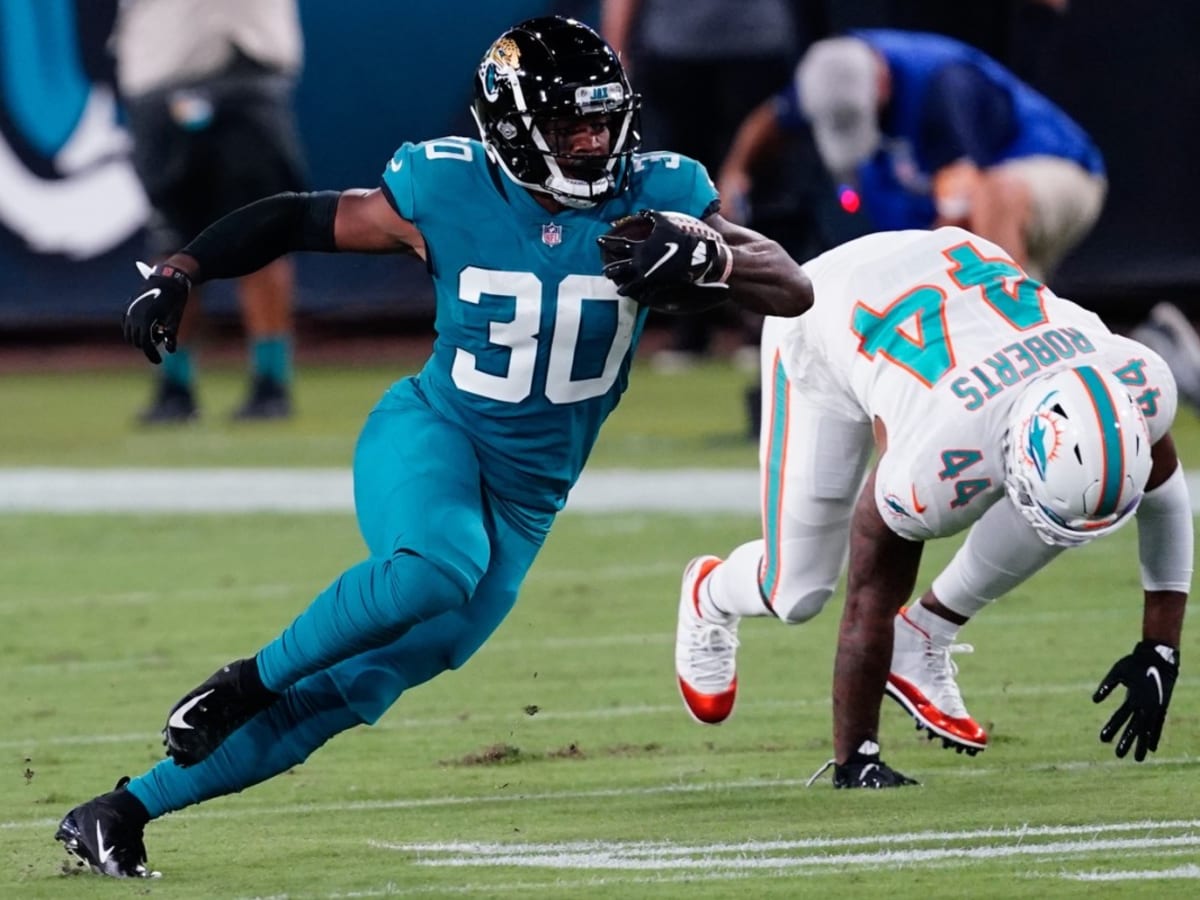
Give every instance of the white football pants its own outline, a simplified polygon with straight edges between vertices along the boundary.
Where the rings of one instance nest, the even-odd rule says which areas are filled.
[[[871,423],[851,420],[789,382],[780,360],[779,340],[791,321],[767,317],[762,336],[763,413],[759,449],[762,498],[762,538],[737,547],[707,580],[713,604],[719,609],[738,616],[773,615],[788,623],[800,623],[817,615],[835,591],[846,561],[851,516],[873,447]]]

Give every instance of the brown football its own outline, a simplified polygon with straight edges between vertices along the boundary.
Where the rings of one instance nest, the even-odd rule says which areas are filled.
[[[615,221],[607,234],[626,239],[633,242],[639,242],[648,238],[653,229],[653,222],[650,218],[637,215],[629,215]],[[622,258],[607,248],[602,246],[601,255],[603,263],[607,264]]]

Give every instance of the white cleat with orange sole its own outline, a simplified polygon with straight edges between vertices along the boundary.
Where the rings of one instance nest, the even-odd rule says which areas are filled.
[[[914,718],[918,729],[927,729],[930,739],[941,736],[944,747],[973,755],[987,748],[988,734],[967,712],[955,679],[957,667],[950,657],[954,652],[973,652],[970,644],[939,644],[933,637],[910,620],[905,607],[895,617],[893,657],[886,687],[887,694],[895,700]]]
[[[723,560],[714,556],[700,556],[690,562],[683,573],[679,606],[675,657],[678,687],[686,709],[693,719],[703,724],[720,724],[732,714],[737,689],[736,660],[738,618],[724,617],[718,621],[704,618],[700,611],[699,590],[702,583]]]

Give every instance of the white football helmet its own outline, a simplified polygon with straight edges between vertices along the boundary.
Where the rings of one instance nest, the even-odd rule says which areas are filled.
[[[1139,504],[1151,469],[1149,429],[1136,402],[1115,375],[1089,365],[1059,370],[1028,382],[1012,408],[1004,440],[1006,494],[1046,544],[1075,547],[1117,529],[1129,519]]]

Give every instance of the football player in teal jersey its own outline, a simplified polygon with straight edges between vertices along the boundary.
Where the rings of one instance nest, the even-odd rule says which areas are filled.
[[[238,277],[290,251],[410,252],[425,260],[436,290],[436,341],[424,369],[391,385],[368,418],[357,443],[353,465],[357,519],[370,555],[341,574],[272,643],[222,668],[172,707],[164,732],[169,760],[68,812],[55,837],[101,875],[148,877],[143,826],[168,812],[249,787],[295,766],[341,730],[375,722],[404,691],[463,664],[501,623],[595,441],[600,425],[620,400],[653,291],[676,286],[772,315],[796,316],[812,305],[810,282],[777,243],[722,219],[715,189],[700,164],[672,153],[638,154],[638,101],[616,55],[592,29],[570,19],[547,16],[512,27],[489,48],[475,78],[473,109],[482,140],[450,138],[403,146],[390,158],[377,189],[274,196],[234,211],[148,273],[124,311],[125,338],[156,363],[172,346],[189,288],[209,279]],[[682,216],[646,215],[653,231],[635,243],[608,239],[606,265],[596,245],[615,223],[643,210],[668,211]]]

